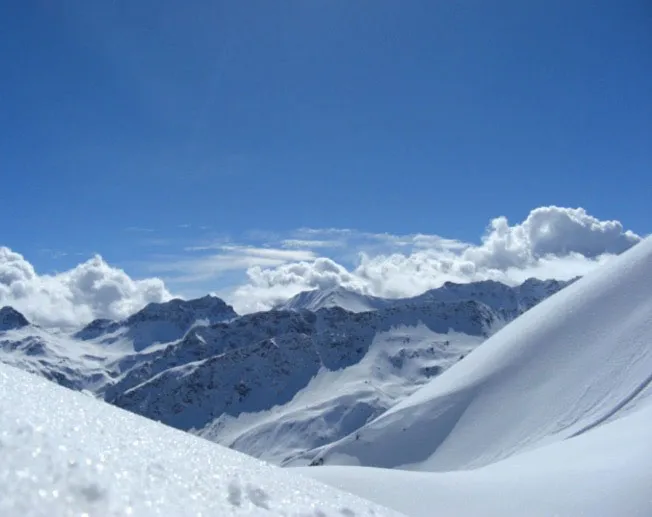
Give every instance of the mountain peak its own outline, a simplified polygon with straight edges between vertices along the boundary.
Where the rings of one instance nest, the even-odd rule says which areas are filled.
[[[150,303],[140,310],[122,321],[115,321],[104,319],[95,320],[75,334],[75,337],[84,340],[93,340],[97,339],[104,343],[111,343],[123,339],[131,342],[135,350],[141,350],[152,344],[174,341],[180,338],[195,324],[213,324],[231,320],[238,317],[233,308],[217,296],[207,295],[200,298],[188,300],[177,298],[161,303]]]
[[[312,311],[316,311],[323,308],[340,307],[351,312],[363,312],[380,309],[388,305],[389,301],[382,298],[361,294],[338,285],[329,288],[304,291],[296,295],[278,307],[279,309],[288,310],[300,310],[304,309]]]
[[[19,312],[12,307],[8,306],[0,307],[0,331],[19,329],[29,325],[29,321]]]
[[[141,321],[150,320],[167,319],[172,315],[180,316],[182,314],[195,316],[198,319],[207,319],[212,320],[216,317],[221,320],[235,318],[237,314],[231,306],[218,297],[209,295],[199,298],[188,300],[177,298],[164,302],[157,303],[155,302],[150,303],[127,319],[125,323],[128,325]]]
[[[509,315],[511,319],[550,295],[576,280],[564,281],[531,278],[518,286],[510,286],[496,280],[486,280],[464,283],[447,281],[438,288],[434,288],[414,297],[389,299],[363,294],[338,286],[301,292],[277,307],[283,310],[306,310],[315,311],[325,308],[339,307],[351,312],[363,312],[377,310],[392,306],[398,306],[406,304],[419,305],[436,301],[449,302],[474,299],[483,302],[493,309],[501,311]]]

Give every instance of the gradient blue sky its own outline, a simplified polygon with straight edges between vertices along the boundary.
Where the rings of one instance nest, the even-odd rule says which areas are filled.
[[[0,199],[5,216],[0,243],[22,253],[42,272],[67,269],[96,252],[137,275],[147,271],[142,265],[156,257],[171,256],[185,247],[229,239],[241,242],[265,241],[264,236],[290,235],[296,228],[353,228],[362,232],[400,234],[427,233],[477,243],[490,218],[503,215],[519,223],[538,205],[580,206],[600,219],[617,219],[636,233],[648,233],[652,214],[652,7],[648,1],[581,0],[347,1],[304,0],[275,2],[35,0],[0,4],[0,172],[3,178]]]

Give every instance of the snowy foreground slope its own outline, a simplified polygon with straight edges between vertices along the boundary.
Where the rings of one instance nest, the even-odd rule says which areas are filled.
[[[475,470],[434,473],[363,467],[305,467],[292,469],[415,517],[449,516],[460,517],[645,517],[652,515],[652,441],[649,436],[652,425],[652,406],[577,437],[548,445]]]
[[[652,402],[652,239],[647,239],[600,269],[544,301],[495,334],[461,361],[357,432],[317,451],[311,459],[318,464],[348,464],[432,471],[447,471],[479,467],[537,447],[582,434],[608,421]],[[649,460],[652,472],[652,455]]]
[[[116,408],[0,363],[0,513],[3,517],[116,516],[263,516],[336,516],[341,517],[399,515],[392,511],[294,473],[275,468],[241,454]]]

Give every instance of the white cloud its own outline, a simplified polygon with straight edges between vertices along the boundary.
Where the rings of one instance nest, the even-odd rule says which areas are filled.
[[[342,241],[334,240],[324,240],[302,239],[286,239],[281,242],[281,245],[285,248],[303,248],[307,249],[326,248],[334,248],[343,246],[346,244]]]
[[[510,226],[505,217],[498,217],[492,221],[480,247],[469,248],[465,253],[465,257],[480,265],[502,269],[510,267],[522,267],[533,264],[535,260],[548,256],[566,256],[572,253],[577,253],[591,260],[603,254],[617,254],[627,249],[640,240],[639,236],[630,231],[625,231],[621,223],[617,221],[601,221],[590,215],[582,208],[573,209],[551,206],[538,208],[530,212],[526,220],[520,225]]]
[[[269,309],[281,301],[286,299],[303,290],[334,287],[339,285],[358,291],[361,287],[355,274],[349,272],[343,266],[328,258],[321,257],[310,262],[304,261],[285,264],[272,268],[252,267],[247,272],[249,282],[235,289],[228,297],[243,313]]]
[[[10,305],[21,311],[34,322],[46,326],[61,326],[78,325],[99,317],[117,319],[127,316],[150,302],[160,302],[172,297],[160,279],[133,280],[122,270],[109,266],[100,256],[96,256],[68,271],[52,275],[39,275],[28,261],[21,255],[6,247],[0,247],[0,305]]]
[[[259,248],[248,246],[242,246],[230,245],[228,246],[223,246],[222,250],[235,255],[251,257],[257,257],[281,261],[296,260],[294,261],[309,260],[316,258],[314,252],[303,250],[292,250],[268,248]]]
[[[196,296],[215,290],[241,313],[267,309],[303,290],[341,286],[361,293],[389,297],[412,296],[450,281],[463,282],[486,279],[515,283],[532,276],[543,278],[570,278],[587,272],[638,242],[641,238],[616,221],[602,221],[580,209],[553,207],[535,208],[522,223],[511,225],[504,216],[492,220],[478,244],[424,234],[397,235],[363,232],[347,229],[317,229],[303,228],[282,236],[263,232],[249,233],[251,245],[237,244],[227,238],[184,249],[177,255],[160,256],[142,265],[144,274],[164,275],[166,282],[177,291]],[[109,266],[98,256],[68,271],[53,275],[39,275],[22,256],[6,248],[0,248],[0,304],[11,304],[38,323],[52,325],[83,323],[95,317],[121,318],[150,302],[168,299],[171,295],[160,278],[134,280],[123,271]]]
[[[227,272],[246,270],[257,267],[273,267],[295,261],[311,261],[317,258],[314,252],[307,250],[292,250],[217,243],[185,248],[191,252],[216,251],[217,253],[178,257],[151,263],[145,266],[150,273],[161,273],[168,274],[168,280],[179,284],[186,283],[192,283],[214,279]]]
[[[641,237],[625,229],[619,221],[600,221],[581,208],[574,209],[551,206],[534,209],[522,223],[511,226],[505,217],[496,218],[490,224],[479,245],[423,234],[398,236],[386,234],[357,233],[351,230],[300,230],[305,234],[325,236],[336,235],[346,240],[347,246],[355,244],[362,250],[355,265],[348,269],[329,258],[285,264],[270,268],[256,267],[248,270],[249,282],[233,290],[229,298],[236,308],[242,312],[265,309],[303,290],[338,285],[363,293],[389,297],[412,296],[441,285],[446,281],[464,282],[491,279],[512,283],[521,282],[530,277],[567,279],[584,274],[640,241]],[[378,243],[387,250],[380,253],[371,241]]]

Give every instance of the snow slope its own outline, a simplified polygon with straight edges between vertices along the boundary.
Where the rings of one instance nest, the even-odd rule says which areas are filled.
[[[435,515],[462,517],[580,517],[646,517],[652,515],[652,441],[649,436],[652,425],[652,406],[639,411],[574,438],[545,446],[475,470],[432,473],[362,467],[328,467],[291,469],[416,517],[429,517]]]
[[[3,517],[124,516],[133,515],[141,517],[164,515],[183,517],[203,515],[266,516],[388,516],[397,514],[370,502],[290,472],[275,468],[233,451],[134,415],[6,365],[0,365],[0,445],[2,452],[0,467],[0,513]]]
[[[352,435],[305,455],[317,464],[348,464],[432,471],[444,471],[477,468],[517,454],[578,435],[651,403],[652,359],[652,238],[648,238],[616,259],[541,303],[495,334],[465,359]]]

